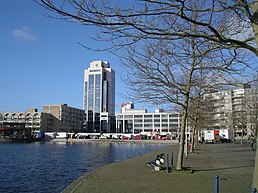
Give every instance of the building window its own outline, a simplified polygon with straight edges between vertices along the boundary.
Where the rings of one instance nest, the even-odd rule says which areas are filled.
[[[88,105],[87,99],[88,99],[87,95],[88,91],[88,84],[87,86],[88,82],[85,82],[84,85],[84,110],[86,110]]]
[[[108,83],[105,79],[103,82],[103,100],[102,98],[103,102],[103,112],[108,112]]]
[[[169,117],[172,118],[178,118],[178,114],[170,114]]]
[[[101,80],[101,76],[100,74],[96,74],[95,79],[95,112],[100,113],[100,96]]]
[[[94,75],[89,75],[89,83],[88,98],[88,110],[93,110],[93,106],[94,102],[93,104],[94,96]]]

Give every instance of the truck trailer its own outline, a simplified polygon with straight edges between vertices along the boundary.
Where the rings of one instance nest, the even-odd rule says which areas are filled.
[[[234,135],[233,137],[233,130],[231,129],[220,129],[219,132],[220,142],[225,143],[230,143],[233,139]]]
[[[204,136],[204,142],[207,143],[214,143],[215,141],[214,130],[210,129],[205,129],[207,130],[204,130],[203,136],[204,134],[203,138]]]
[[[231,143],[229,142],[233,141],[233,130],[231,129],[205,129],[203,132],[203,138],[205,143],[219,143],[217,142],[226,143]]]

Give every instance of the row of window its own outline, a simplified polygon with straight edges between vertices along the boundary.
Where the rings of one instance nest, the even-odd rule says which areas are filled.
[[[0,121],[13,121],[26,120],[26,121],[29,120],[35,120],[40,119],[42,118],[37,116],[35,117],[27,117],[21,116],[23,117],[9,117],[11,118],[7,117],[0,117]]]
[[[160,119],[160,117],[163,118],[169,118],[167,117],[171,118],[178,119],[179,115],[177,114],[168,114],[170,115],[166,114],[162,114],[160,115],[117,115],[118,120],[119,119],[122,119],[124,117],[125,119],[132,118],[130,119],[135,118],[141,118],[141,120],[144,116],[144,118],[148,118],[153,119],[153,116],[156,120],[157,118]]]
[[[169,127],[167,126],[172,127],[178,127],[178,124],[168,124],[162,123],[164,124],[134,124],[134,127],[144,127],[142,126],[147,127],[154,127],[152,126],[157,127],[161,127],[159,126],[164,127]]]
[[[134,130],[134,133],[139,133],[144,131],[145,132],[153,132],[153,129],[142,129],[138,128]],[[164,128],[161,129],[156,129],[158,130],[155,129],[156,132],[169,132],[167,131],[172,132],[178,132],[172,129]]]

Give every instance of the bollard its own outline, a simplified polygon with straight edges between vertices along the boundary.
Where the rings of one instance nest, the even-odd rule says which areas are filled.
[[[173,151],[171,154],[171,168],[173,168]]]
[[[252,191],[252,193],[257,193],[257,189],[255,188],[253,188]]]
[[[219,176],[215,176],[215,193],[219,193]]]
[[[169,156],[170,155],[166,154],[166,170],[168,174],[169,172]]]

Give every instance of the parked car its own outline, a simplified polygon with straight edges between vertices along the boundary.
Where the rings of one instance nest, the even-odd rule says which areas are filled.
[[[154,138],[157,140],[167,140],[168,139],[166,135],[158,135]]]
[[[160,136],[160,139],[158,140],[167,140],[168,138],[166,135],[164,136]]]
[[[142,138],[142,136],[140,135],[136,135],[138,136],[134,136],[134,140],[141,140]]]
[[[128,140],[131,139],[127,136],[124,136],[124,135],[120,138],[123,140]]]
[[[101,139],[108,139],[108,137],[104,135],[102,135],[98,138]]]
[[[121,137],[121,135],[113,134],[112,137],[112,139],[120,139]]]

